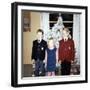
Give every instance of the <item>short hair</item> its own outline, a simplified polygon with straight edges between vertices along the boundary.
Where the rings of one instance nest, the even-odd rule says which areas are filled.
[[[69,33],[68,37],[71,39],[72,38],[70,32],[69,28],[66,27],[62,29],[67,32],[68,33]]]
[[[65,31],[69,33],[70,35],[70,31],[69,28],[65,27],[64,29],[63,27],[63,31]]]
[[[47,42],[49,43],[50,40],[54,40],[54,38],[52,37],[50,37]]]
[[[43,36],[44,33],[42,29],[39,29],[38,28],[37,33],[40,32],[41,32]]]
[[[53,40],[55,38],[51,37],[50,36],[49,40]]]

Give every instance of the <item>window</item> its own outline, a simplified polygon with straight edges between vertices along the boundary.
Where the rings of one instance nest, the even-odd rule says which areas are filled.
[[[49,16],[49,29],[53,29],[51,28],[57,23],[59,15],[60,16],[61,15],[63,22],[64,27],[68,27],[70,31],[72,37],[73,35],[73,14],[67,13],[50,13]]]

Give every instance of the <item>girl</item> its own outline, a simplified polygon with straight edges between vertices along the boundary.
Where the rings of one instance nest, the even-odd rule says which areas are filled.
[[[74,48],[74,42],[70,35],[70,32],[68,28],[64,28],[62,32],[62,40],[60,40],[59,45],[59,55],[58,53],[59,57],[59,61],[61,64],[61,74],[64,75],[70,75],[71,65],[71,63],[73,63],[75,55],[75,49],[74,51],[75,46]]]
[[[48,42],[48,46],[46,50],[46,56],[45,60],[46,64],[47,76],[54,76],[55,75],[56,65],[57,61],[58,63],[57,59],[58,61],[58,53],[56,48],[55,47],[53,38],[50,38]]]

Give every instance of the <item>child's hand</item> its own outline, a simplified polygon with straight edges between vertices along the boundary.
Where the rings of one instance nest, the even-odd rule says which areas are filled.
[[[45,67],[46,69],[47,65],[45,62]]]
[[[33,64],[35,64],[35,60],[33,58],[32,63]]]
[[[58,63],[56,63],[56,67],[59,67],[61,65]]]
[[[61,60],[59,60],[59,64],[61,64]]]
[[[43,62],[44,63],[46,63],[45,59]]]
[[[71,60],[71,61],[72,66],[75,62],[76,61]]]

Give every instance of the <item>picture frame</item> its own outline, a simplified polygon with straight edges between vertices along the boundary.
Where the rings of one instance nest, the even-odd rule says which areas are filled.
[[[89,7],[85,6],[65,5],[53,4],[35,3],[21,2],[15,2],[11,4],[11,86],[16,87],[33,86],[52,85],[68,84],[83,83],[87,83],[88,81],[88,60],[87,56],[88,52],[88,44],[87,46],[88,40],[88,35],[87,37],[88,30],[87,25],[88,27],[87,19],[88,21],[88,8]],[[40,28],[47,30],[47,27],[51,27],[49,29],[53,28],[52,27],[52,25],[56,25],[57,21],[55,21],[55,19],[51,18],[55,15],[59,15],[59,14],[63,17],[63,21],[64,19],[65,17],[65,21],[62,22],[66,24],[63,24],[70,28],[72,35],[72,36],[75,41],[77,46],[76,47],[77,56],[79,56],[79,68],[78,65],[74,67],[74,64],[73,67],[74,68],[78,70],[75,72],[79,71],[79,74],[76,73],[76,75],[61,76],[55,76],[49,77],[51,76],[40,77],[36,77],[30,76],[29,78],[28,73],[30,73],[25,71],[24,72],[25,68],[23,65],[30,63],[31,63],[29,60],[31,56],[29,49],[31,50],[32,49],[28,46],[31,45],[26,43],[32,39],[28,40],[29,37],[30,38],[35,37],[34,33],[33,29],[34,30],[38,28],[31,29],[36,26],[37,26]],[[30,12],[30,30],[28,33],[28,30],[26,31],[22,30],[23,28],[23,17],[22,13],[23,11],[27,11]],[[39,21],[37,21],[43,24],[37,25],[36,24],[37,20],[41,20],[41,22]],[[28,37],[27,34],[33,32],[30,36]],[[48,16],[46,18],[46,15],[49,15],[49,18],[47,18]],[[45,36],[47,36],[47,33],[45,33]],[[32,25],[33,21],[35,23]],[[46,22],[45,20],[49,19]],[[73,14],[73,18],[72,20],[72,16]],[[48,22],[48,25],[46,25],[47,23]],[[27,67],[26,71],[28,69]],[[76,24],[78,23],[79,25]],[[23,60],[25,59],[26,61]],[[27,74],[26,76],[24,75]],[[27,23],[29,23],[28,21]],[[48,13],[50,14],[47,14]],[[40,15],[42,16],[39,16]],[[71,20],[73,21],[70,21]],[[53,23],[55,24],[52,24]],[[70,25],[72,26],[69,26]],[[50,34],[49,35],[50,37]],[[56,35],[57,37],[57,34]],[[45,38],[46,40],[46,37]]]

